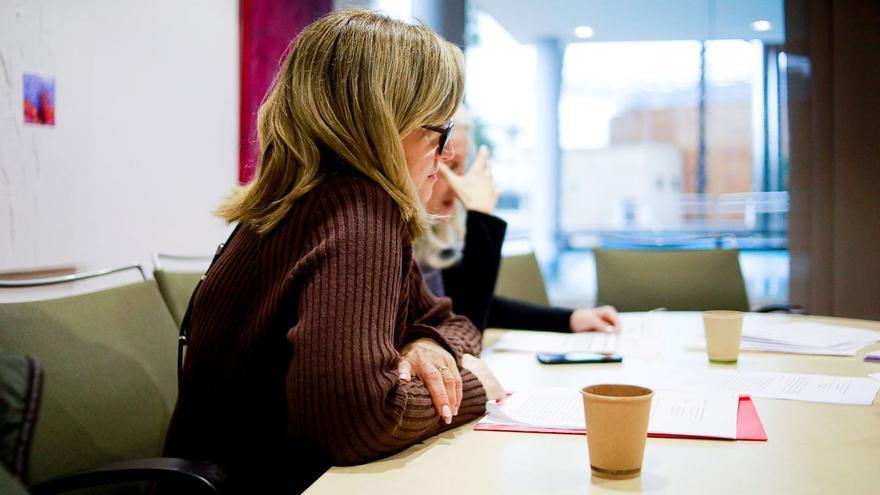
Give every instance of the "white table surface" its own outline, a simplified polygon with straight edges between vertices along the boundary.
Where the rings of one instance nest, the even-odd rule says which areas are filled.
[[[331,468],[306,493],[397,494],[534,494],[639,493],[819,493],[880,494],[880,399],[870,407],[755,398],[756,407],[769,438],[768,442],[742,442],[648,438],[641,478],[618,481],[591,478],[585,436],[473,431],[474,422],[434,437],[386,459],[359,466]],[[741,353],[738,365],[709,365],[704,352],[686,349],[685,344],[703,332],[700,313],[624,314],[624,328],[643,328],[658,339],[658,351],[654,356],[627,357],[622,364],[541,365],[528,353],[494,352],[490,346],[504,333],[500,330],[486,331],[484,358],[507,390],[547,385],[578,387],[592,374],[618,369],[634,372],[661,373],[685,369],[712,369],[789,372],[860,376],[880,372],[880,364],[863,362],[865,352],[880,349],[880,344],[862,350],[854,357],[831,357],[765,353]],[[880,331],[880,322],[819,317],[785,316],[781,318],[801,318]],[[779,315],[748,314],[746,324],[757,325]]]

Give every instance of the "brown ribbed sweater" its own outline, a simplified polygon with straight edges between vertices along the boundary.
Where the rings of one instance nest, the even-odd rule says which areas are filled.
[[[184,368],[184,382],[166,442],[166,455],[213,461],[227,470],[238,488],[251,493],[294,492],[302,490],[330,466],[363,463],[392,453],[448,428],[436,412],[426,387],[416,376],[407,384],[400,383],[396,369],[401,347],[419,337],[431,337],[459,358],[464,353],[479,354],[481,344],[480,334],[468,319],[452,314],[450,300],[432,296],[412,258],[411,241],[397,207],[374,181],[350,173],[333,176],[295,203],[286,218],[267,236],[242,226],[213,266],[193,299],[190,342]],[[483,414],[486,394],[474,375],[463,369],[464,397],[453,427]]]

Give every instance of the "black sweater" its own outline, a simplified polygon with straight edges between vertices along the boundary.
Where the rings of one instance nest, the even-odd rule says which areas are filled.
[[[501,249],[506,229],[506,222],[497,217],[474,211],[467,211],[465,242],[462,257],[458,264],[441,271],[446,296],[452,299],[454,313],[466,316],[481,330],[491,327],[497,328],[539,330],[569,332],[572,310],[543,306],[515,300],[494,295],[501,258]]]

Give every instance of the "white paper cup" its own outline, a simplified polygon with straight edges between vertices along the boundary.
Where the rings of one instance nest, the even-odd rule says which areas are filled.
[[[738,311],[717,310],[719,311],[707,311],[703,313],[703,319],[707,352],[710,361],[716,363],[736,363],[738,359],[742,329],[743,313]]]

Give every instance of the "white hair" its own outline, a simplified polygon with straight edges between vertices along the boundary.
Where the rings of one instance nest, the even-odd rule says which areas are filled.
[[[418,264],[440,270],[453,266],[461,259],[463,251],[466,231],[466,210],[457,198],[453,212],[449,217],[433,217],[431,226],[426,232],[425,236],[414,243],[414,255]],[[468,109],[462,103],[453,117],[457,132],[466,132],[470,141],[473,122]],[[470,156],[466,158],[466,163],[470,163]]]
[[[434,222],[426,232],[425,236],[414,243],[414,256],[418,264],[440,270],[445,269],[458,263],[462,256],[464,247],[465,227],[467,212],[458,200],[456,202],[453,214],[443,220]]]

